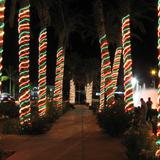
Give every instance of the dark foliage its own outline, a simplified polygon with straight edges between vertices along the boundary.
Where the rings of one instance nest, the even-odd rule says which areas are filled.
[[[63,108],[63,113],[65,113],[70,110],[73,109],[74,109],[74,105],[69,103],[66,103]]]
[[[7,134],[19,134],[20,132],[20,126],[18,120],[19,119],[7,119],[3,124],[2,133]]]
[[[19,113],[19,107],[14,104],[16,103],[0,103],[0,114],[6,116],[8,116],[10,118],[17,118]]]
[[[21,130],[21,134],[42,134],[46,132],[50,129],[52,125],[61,115],[65,113],[72,108],[74,108],[73,105],[72,105],[68,103],[65,104],[62,110],[60,110],[56,109],[53,105],[53,103],[48,103],[47,106],[46,115],[42,117],[39,117],[38,114],[38,110],[34,108],[34,106],[33,105],[32,112],[31,125],[25,124],[27,125],[23,126],[24,127],[19,130]]]
[[[100,126],[105,132],[111,136],[118,136],[122,134],[130,127],[131,121],[131,115],[125,112],[124,110],[124,106],[121,104],[116,104],[111,107],[112,108],[107,108],[103,111],[102,112],[97,114],[97,118]]]
[[[155,138],[148,135],[149,130],[151,129],[146,126],[136,127],[135,127],[132,126],[124,135],[124,143],[127,148],[127,155],[129,159],[130,160],[155,160],[155,150],[156,152]]]

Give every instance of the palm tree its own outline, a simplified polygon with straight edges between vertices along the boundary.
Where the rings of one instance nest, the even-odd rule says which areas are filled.
[[[118,77],[120,65],[122,54],[122,47],[118,47],[116,50],[113,64],[112,71],[112,76],[113,88],[115,94],[117,83]]]
[[[4,29],[4,18],[5,4],[5,0],[1,0],[0,3],[0,16],[1,14],[0,19],[0,77],[1,79],[2,74],[2,70],[3,66],[2,65],[2,61],[3,47],[3,43]],[[0,94],[1,94],[2,86],[2,82],[0,79]]]
[[[46,84],[46,68],[47,70],[46,62],[47,54],[46,56],[47,48],[47,28],[43,28],[40,33],[39,36],[39,58],[38,62],[39,66],[39,70],[38,74],[39,72],[38,88],[39,92],[38,90],[38,106],[39,116],[41,116],[45,115],[46,109],[46,93],[47,89]]]
[[[157,143],[158,147],[158,148],[156,152],[156,157],[158,157],[159,159],[160,155],[160,150],[159,146],[160,142],[160,137],[159,139],[160,135],[160,115],[159,117],[160,113],[160,82],[159,80],[158,89],[158,105],[157,109],[158,113],[158,120],[157,129],[157,133],[158,139],[156,143]],[[158,53],[158,60],[159,74],[160,72],[160,0],[158,0],[158,8],[157,6],[158,14],[158,25],[157,29],[158,33],[158,47],[157,45]]]
[[[69,103],[74,104],[75,104],[76,93],[76,89],[74,79],[71,79],[70,81],[70,85],[69,98]]]
[[[76,30],[77,29],[76,26],[78,25],[79,21],[77,21],[78,17],[78,15],[74,14],[68,9],[69,7],[69,2],[67,1],[68,2],[63,1],[63,4],[61,0],[59,0],[57,1],[57,5],[56,9],[54,6],[54,12],[58,13],[56,17],[53,14],[53,19],[54,25],[53,25],[55,29],[58,36],[58,46],[57,57],[56,68],[55,85],[54,96],[53,101],[57,103],[55,104],[60,108],[62,107],[63,97],[63,86],[64,70],[65,51],[69,48],[69,39],[70,33]],[[69,78],[72,79],[72,78],[73,77]]]
[[[35,6],[40,20],[40,27],[41,27],[39,35],[39,53],[38,66],[39,64],[38,73],[38,106],[39,116],[44,116],[46,111],[46,97],[47,85],[46,87],[47,81],[46,75],[47,69],[46,63],[47,57],[47,26],[51,25],[50,24],[49,7],[47,6],[47,2],[46,2],[42,0],[36,0],[32,2],[33,6]]]
[[[98,32],[99,39],[101,51],[101,78],[100,101],[100,111],[103,107],[104,109],[105,97],[104,93],[105,93],[107,98],[106,101],[106,106],[110,106],[114,101],[114,97],[112,83],[111,70],[110,57],[108,48],[109,46],[108,40],[106,34],[105,20],[104,15],[103,7],[103,3],[101,0],[97,0],[94,6],[96,15],[97,32]]]
[[[138,3],[143,5],[139,5],[136,7],[135,8],[137,1],[133,0],[127,1],[128,0],[124,0],[123,2],[121,1],[119,5],[120,5],[120,8],[121,14],[119,14],[122,19],[122,38],[123,54],[124,72],[124,79],[125,97],[125,104],[126,102],[125,110],[128,111],[132,110],[134,105],[133,102],[133,91],[131,82],[132,78],[132,66],[131,47],[131,33],[130,24],[131,22],[136,25],[137,24],[143,30],[144,27],[142,27],[143,25],[139,22],[138,24],[137,21],[136,22],[135,17],[144,18],[144,13],[151,8],[147,6],[150,4],[154,4],[152,3],[144,2],[146,1],[142,0]],[[142,10],[141,8],[143,7],[144,9]]]
[[[30,41],[30,5],[29,0],[25,0],[20,2],[19,16],[18,23],[19,42],[19,95],[20,111],[19,109],[20,117],[20,124],[23,126],[25,123],[30,124],[30,116],[31,112],[30,101],[30,85],[29,66],[29,59],[30,49],[29,45]]]

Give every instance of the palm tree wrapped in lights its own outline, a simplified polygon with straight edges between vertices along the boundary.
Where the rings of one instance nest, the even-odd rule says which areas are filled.
[[[47,67],[46,63],[47,59],[47,26],[50,25],[50,19],[49,8],[47,4],[48,1],[39,0],[35,0],[34,2],[33,0],[33,5],[36,7],[40,21],[40,25],[41,27],[39,35],[39,52],[38,67],[39,65],[38,72],[38,108],[39,116],[44,116],[46,112],[46,105],[47,101],[46,96],[47,88],[46,83],[47,85],[47,76],[46,78]]]
[[[24,0],[20,2],[20,6],[18,24],[19,42],[19,95],[20,111],[19,109],[20,115],[20,124],[23,126],[25,123],[30,124],[30,116],[31,112],[30,101],[30,82],[29,69],[29,65],[30,43],[30,7],[29,0]]]
[[[2,61],[3,47],[3,43],[4,29],[4,18],[5,4],[5,0],[0,0],[0,92],[1,94],[2,82],[1,78],[2,76],[2,69],[3,65],[2,67]]]

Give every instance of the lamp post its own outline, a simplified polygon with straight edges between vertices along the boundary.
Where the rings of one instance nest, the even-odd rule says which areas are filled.
[[[153,86],[155,89],[156,85],[155,82],[155,78],[157,74],[157,70],[156,69],[152,69],[150,73],[151,73],[152,77]]]

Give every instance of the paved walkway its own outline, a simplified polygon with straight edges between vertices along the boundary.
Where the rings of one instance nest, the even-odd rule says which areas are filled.
[[[32,137],[28,136],[6,136],[2,137],[2,143],[4,148],[8,150],[13,150],[17,152],[7,159],[10,160],[126,160],[125,149],[121,144],[118,139],[111,138],[105,135],[103,135],[100,129],[96,123],[96,117],[92,113],[86,106],[76,106],[76,109],[69,112],[59,119],[49,132],[46,134]]]

